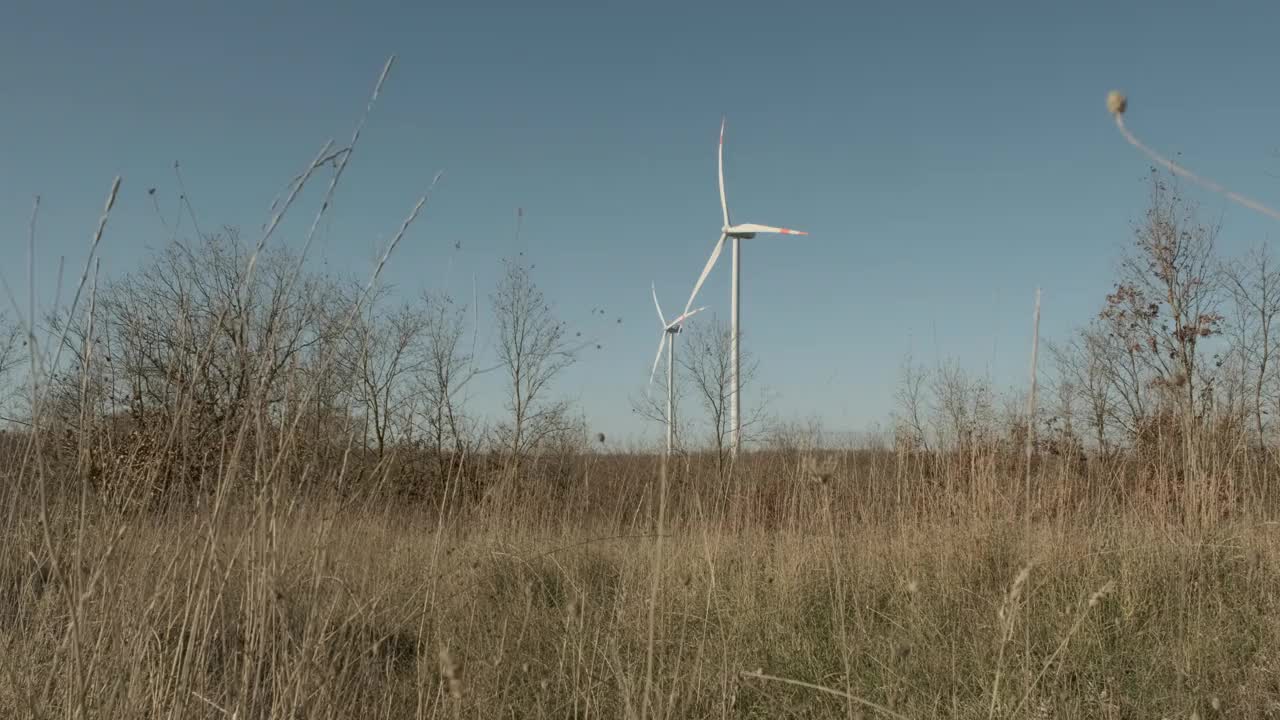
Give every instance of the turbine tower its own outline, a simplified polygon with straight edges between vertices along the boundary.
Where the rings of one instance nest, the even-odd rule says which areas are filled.
[[[682,330],[684,321],[693,315],[705,309],[688,310],[668,323],[661,309],[656,293],[656,285],[652,289],[656,309],[663,328],[658,349],[651,372],[650,385],[651,387],[665,345],[667,352],[667,407],[666,412],[667,434],[667,455],[670,456],[673,450],[675,426],[674,411],[674,350],[676,337]]]
[[[697,294],[720,256],[726,239],[732,239],[731,322],[731,391],[730,395],[731,449],[735,456],[740,451],[741,441],[740,354],[740,240],[753,238],[758,234],[807,235],[808,233],[790,229],[749,223],[736,225],[732,224],[726,198],[724,174],[724,142],[725,120],[722,116],[718,152],[718,184],[723,223],[720,237],[693,290],[686,308],[686,312],[692,306]]]

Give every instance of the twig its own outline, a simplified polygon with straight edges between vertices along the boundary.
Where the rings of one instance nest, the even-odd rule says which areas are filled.
[[[364,112],[356,126],[348,146],[320,160],[316,165],[323,165],[328,162],[337,162],[336,168],[328,186],[321,204],[306,235],[302,250],[299,254],[298,267],[299,272],[308,254],[322,218],[331,205],[338,184],[348,164],[361,135],[363,129],[394,63],[397,56],[393,55],[387,59]],[[340,156],[341,161],[335,160]],[[298,272],[295,277],[302,273]]]
[[[178,183],[181,195],[180,200],[185,206],[191,218],[196,234],[197,241],[202,238],[203,234],[200,228],[188,195],[180,168],[179,161],[174,160],[174,170]]]
[[[226,710],[209,699],[204,697],[195,691],[191,691],[191,695],[200,700],[219,712],[224,716],[228,716],[228,711]]]
[[[1037,402],[1037,369],[1041,300],[1041,291],[1038,287],[1036,291],[1033,325],[1033,337],[1030,366],[1030,388],[1028,402],[1028,412],[1025,454],[1026,455],[1025,494],[1024,519],[1028,556],[1031,552],[1032,478],[1032,465],[1035,441],[1035,429]]]
[[[814,690],[845,699],[899,720],[911,720],[908,717],[872,701],[861,698],[839,690],[803,681],[769,675],[758,670],[756,671],[742,671],[740,675],[748,678],[781,683]]]
[[[87,282],[90,270],[93,266],[96,250],[102,238],[110,214],[116,200],[121,181],[118,175],[114,180],[96,229],[91,240],[88,256],[73,298],[68,310],[68,318],[74,315],[84,288]],[[65,323],[50,365],[50,371],[57,367],[71,324]]]

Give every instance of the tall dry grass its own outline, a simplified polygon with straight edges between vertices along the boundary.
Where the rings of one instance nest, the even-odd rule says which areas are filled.
[[[835,716],[852,706],[844,697],[764,680],[749,672],[813,683],[909,717],[1054,717],[1205,716],[1214,702],[1229,717],[1266,717],[1280,700],[1276,659],[1280,555],[1274,526],[1237,521],[1194,535],[1136,516],[1036,524],[1029,567],[1018,516],[914,519],[901,523],[836,521],[831,492],[796,499],[812,520],[777,527],[733,525],[713,515],[670,521],[659,565],[653,565],[652,504],[627,517],[562,518],[553,524],[507,512],[443,516],[425,506],[352,504],[318,496],[130,517],[90,510],[82,525],[67,514],[52,515],[56,559],[44,554],[36,517],[8,528],[0,572],[0,639],[10,663],[0,682],[0,704],[13,717],[627,717],[724,717]],[[647,667],[650,607],[654,610],[652,668]]]
[[[288,444],[259,432],[252,447],[229,446],[221,475],[183,501],[144,507],[116,502],[79,482],[74,455],[33,458],[34,437],[10,432],[3,438],[9,521],[0,558],[0,640],[8,662],[0,680],[0,709],[19,717],[829,717],[833,716],[990,717],[1270,716],[1280,707],[1280,669],[1272,651],[1280,637],[1280,537],[1264,506],[1238,501],[1212,525],[1188,524],[1132,462],[1037,458],[1030,556],[1023,530],[1024,456],[1016,443],[994,458],[938,454],[925,457],[866,449],[840,452],[815,481],[799,449],[745,454],[727,477],[718,477],[714,457],[686,456],[671,463],[662,537],[656,533],[661,491],[658,457],[584,450],[540,457],[517,479],[496,458],[472,457],[438,488],[407,488],[428,464],[410,456],[376,459],[352,451],[342,462],[298,473],[268,473],[275,467],[305,467],[304,458],[280,459]],[[158,456],[104,487],[121,488],[164,473]],[[35,491],[37,461],[45,463],[46,507]]]

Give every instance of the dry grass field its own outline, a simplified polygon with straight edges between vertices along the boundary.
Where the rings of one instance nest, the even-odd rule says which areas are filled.
[[[0,565],[0,706],[9,717],[347,718],[351,717],[746,718],[815,717],[1273,717],[1280,709],[1280,528],[1240,509],[1194,527],[1133,493],[1086,497],[1056,463],[1038,467],[1035,521],[1028,539],[1017,504],[1018,474],[973,476],[958,465],[894,476],[904,458],[872,451],[848,452],[824,483],[798,475],[797,454],[746,454],[722,482],[706,457],[673,463],[664,508],[658,458],[582,452],[529,483],[495,482],[475,501],[455,487],[439,497],[408,500],[385,489],[342,493],[337,475],[219,494],[145,512],[116,509],[70,483],[40,503],[24,469],[10,476],[10,504]]]

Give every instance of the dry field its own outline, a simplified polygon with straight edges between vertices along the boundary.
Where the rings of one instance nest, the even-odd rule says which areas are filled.
[[[265,484],[248,501],[219,496],[150,511],[120,510],[69,486],[44,500],[11,504],[0,563],[0,706],[8,717],[348,718],[352,717],[745,718],[816,717],[1274,717],[1280,710],[1280,528],[1239,511],[1194,528],[1132,495],[1054,512],[1074,483],[1057,465],[1040,467],[1030,544],[1015,500],[1022,477],[970,476],[956,468],[905,476],[900,456],[848,452],[825,483],[805,479],[788,453],[747,455],[724,481],[699,457],[672,468],[665,507],[657,457],[583,454],[554,466],[555,474],[517,485],[497,480],[472,501],[458,487],[439,497],[409,499],[386,490],[342,494],[336,474],[311,486]]]

